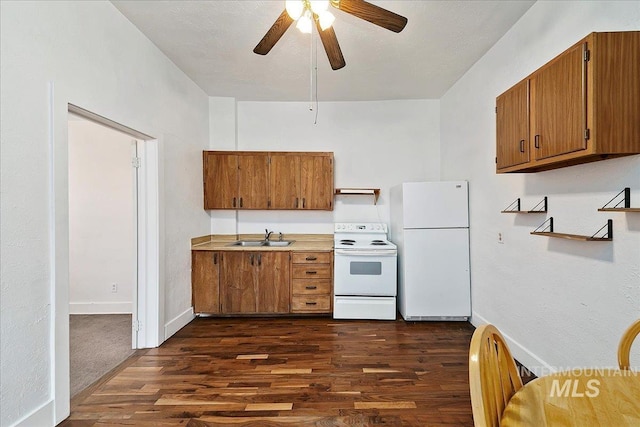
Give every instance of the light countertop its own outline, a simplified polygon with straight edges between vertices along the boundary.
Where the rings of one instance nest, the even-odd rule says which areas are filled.
[[[235,234],[231,235],[210,235],[198,237],[191,239],[191,250],[214,251],[308,251],[320,252],[325,251],[332,251],[334,245],[333,234],[291,234],[283,235],[283,240],[294,241],[291,245],[285,246],[230,246],[230,244],[238,240],[263,240],[265,235],[257,234]],[[278,235],[271,235],[270,241],[278,241]]]

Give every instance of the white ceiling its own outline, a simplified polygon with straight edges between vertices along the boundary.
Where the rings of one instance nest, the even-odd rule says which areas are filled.
[[[311,80],[312,41],[317,39],[317,97],[319,101],[345,101],[407,99],[439,99],[531,6],[536,0],[508,1],[478,0],[456,1],[399,0],[370,2],[408,18],[408,24],[401,33],[394,33],[340,11],[332,10],[336,18],[334,28],[347,65],[336,72],[331,69],[321,43],[317,37],[301,34],[293,24],[267,56],[255,55],[252,50],[284,9],[284,0],[255,1],[251,0],[169,1],[133,1],[111,0],[116,7],[210,96],[234,97],[239,100],[270,101],[305,101],[310,99]]]

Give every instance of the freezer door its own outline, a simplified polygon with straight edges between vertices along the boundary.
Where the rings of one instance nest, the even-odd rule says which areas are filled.
[[[468,183],[464,181],[447,181],[441,182],[403,183],[403,220],[405,229],[426,228],[463,228],[469,226],[468,213]]]
[[[424,229],[405,231],[403,258],[403,282],[399,294],[402,299],[400,303],[401,313],[405,319],[425,317],[469,317],[471,313],[470,294],[469,239],[468,229]]]

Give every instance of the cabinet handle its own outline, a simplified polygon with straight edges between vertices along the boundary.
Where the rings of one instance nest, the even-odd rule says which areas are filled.
[[[244,198],[240,197],[240,207],[243,207],[243,199]]]
[[[298,208],[299,204],[299,200],[296,196],[295,203],[295,208]]]
[[[233,197],[232,205],[235,209],[236,205],[236,197]]]
[[[213,260],[214,265],[217,264],[217,253],[214,253]]]
[[[305,289],[312,290],[318,289],[317,288],[317,286],[306,286]]]
[[[306,302],[306,305],[311,305],[309,306],[317,305],[317,302]]]
[[[313,275],[317,274],[317,271],[306,271],[306,274],[311,275]]]
[[[261,264],[261,254],[258,254],[257,258],[258,266],[262,265]]]
[[[302,204],[303,209],[306,208],[306,198],[303,198],[302,201],[303,201]]]
[[[539,149],[540,147],[539,140],[540,142],[540,136],[538,133],[534,138],[534,145],[536,149]]]
[[[317,257],[313,256],[309,256],[304,259],[307,261],[313,261],[317,260]]]
[[[523,139],[524,140],[520,140],[520,152],[523,153],[525,152],[524,147],[525,140]]]
[[[253,254],[251,254],[249,255],[250,263],[253,267],[254,264],[254,261]]]

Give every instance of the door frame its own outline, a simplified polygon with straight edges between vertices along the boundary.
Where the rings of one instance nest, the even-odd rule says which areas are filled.
[[[69,330],[69,215],[68,196],[69,192],[68,171],[68,116],[69,112],[89,120],[125,133],[139,140],[136,145],[140,165],[138,169],[136,186],[137,198],[137,286],[136,307],[132,307],[134,326],[138,325],[136,348],[150,348],[159,346],[164,340],[164,315],[162,270],[160,265],[161,235],[160,200],[160,144],[158,139],[63,100],[59,104],[54,95],[54,85],[50,82],[48,87],[49,103],[49,124],[50,184],[49,217],[51,228],[49,243],[50,252],[51,320],[50,346],[51,362],[51,389],[54,406],[54,424],[59,423],[70,414]]]

